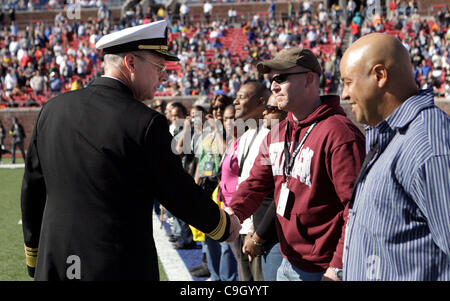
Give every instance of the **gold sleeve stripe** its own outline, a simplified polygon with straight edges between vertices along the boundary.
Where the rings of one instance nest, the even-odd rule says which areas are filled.
[[[30,267],[36,267],[37,251],[39,249],[35,248],[30,248],[26,246],[25,246],[26,264]]]
[[[36,267],[36,261],[37,257],[33,256],[26,256],[26,262],[27,266],[34,268]]]
[[[211,232],[206,234],[213,239],[216,240],[220,239],[224,234],[226,227],[227,220],[225,211],[222,210],[222,209],[218,209],[220,210],[220,219],[217,227]]]

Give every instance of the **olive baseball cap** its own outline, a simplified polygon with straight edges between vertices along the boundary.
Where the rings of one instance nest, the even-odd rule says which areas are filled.
[[[297,66],[301,66],[311,70],[316,73],[320,76],[322,72],[320,65],[317,58],[311,50],[304,48],[295,46],[290,48],[284,49],[277,53],[273,59],[258,63],[257,68],[258,71],[263,74],[268,73],[273,69],[283,71]]]

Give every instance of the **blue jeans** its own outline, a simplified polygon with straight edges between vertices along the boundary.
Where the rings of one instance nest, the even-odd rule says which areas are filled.
[[[264,278],[264,281],[277,281],[277,271],[281,264],[283,259],[280,249],[280,245],[278,242],[274,244],[264,245],[265,250],[262,255],[262,270]]]
[[[211,281],[238,281],[237,262],[235,258],[231,248],[229,244],[225,242],[220,243],[212,239],[205,235],[205,243],[207,246],[207,252],[206,252],[208,268],[211,274]]]
[[[23,141],[15,142],[17,141],[13,140],[12,145],[12,157],[11,161],[14,165],[16,157],[15,155],[16,153],[16,146],[18,146],[22,154],[23,159],[25,162],[26,156],[24,150],[24,145]]]
[[[282,262],[277,272],[277,281],[321,281],[324,272],[311,273],[303,271],[294,266],[287,260],[283,258]]]

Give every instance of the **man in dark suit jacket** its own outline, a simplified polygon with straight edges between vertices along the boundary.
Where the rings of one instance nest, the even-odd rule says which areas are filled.
[[[152,237],[152,213],[153,199],[158,199],[170,212],[219,241],[236,238],[240,225],[236,216],[226,214],[200,189],[183,169],[179,157],[171,152],[171,138],[165,117],[143,104],[142,100],[152,98],[157,88],[167,77],[164,65],[166,60],[179,60],[167,52],[166,21],[161,21],[126,29],[103,37],[96,46],[104,51],[105,75],[97,79],[86,88],[63,94],[49,101],[40,112],[30,141],[22,189],[21,203],[26,256],[30,275],[37,280],[159,280],[157,257],[154,241]]]

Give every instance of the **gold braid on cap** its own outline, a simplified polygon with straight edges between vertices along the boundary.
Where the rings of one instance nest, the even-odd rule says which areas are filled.
[[[168,46],[164,45],[138,45],[138,48],[144,50],[168,50]]]

